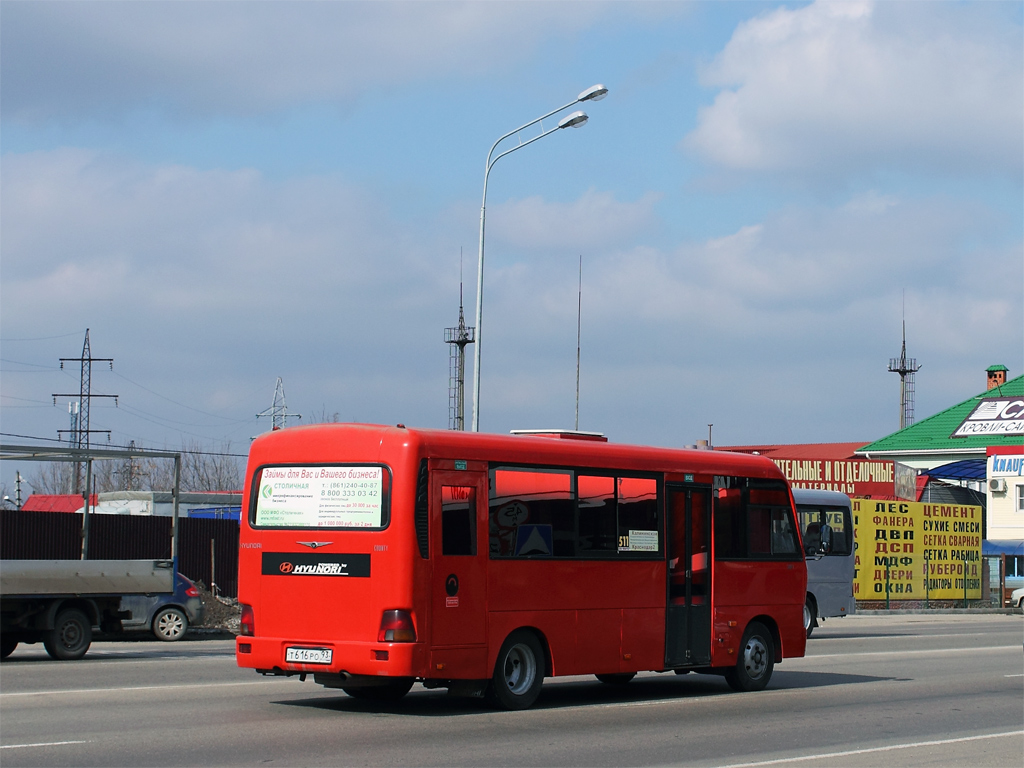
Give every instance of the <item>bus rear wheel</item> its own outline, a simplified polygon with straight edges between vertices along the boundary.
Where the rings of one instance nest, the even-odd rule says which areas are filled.
[[[733,690],[744,692],[759,691],[766,687],[771,677],[774,667],[775,653],[772,635],[764,625],[758,622],[752,622],[745,631],[736,665],[725,673],[726,681]]]
[[[356,699],[379,702],[396,702],[405,696],[413,686],[414,678],[397,678],[382,685],[362,687],[341,688],[346,694]]]
[[[510,710],[524,710],[533,705],[538,697],[543,682],[544,660],[544,652],[539,641],[534,633],[527,630],[515,630],[504,642],[498,655],[493,676],[485,694],[486,699],[495,707]]]

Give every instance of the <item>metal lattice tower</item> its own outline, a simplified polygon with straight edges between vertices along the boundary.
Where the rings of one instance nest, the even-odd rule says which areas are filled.
[[[475,328],[466,326],[464,316],[462,283],[460,279],[459,325],[445,329],[445,343],[450,344],[449,371],[449,416],[448,429],[465,431],[464,406],[465,372],[465,346],[475,342]]]
[[[95,433],[106,433],[109,442],[110,430],[91,430],[90,425],[90,401],[95,398],[113,398],[116,406],[119,395],[110,394],[92,394],[91,389],[91,368],[93,362],[108,362],[112,371],[113,358],[92,358],[91,353],[88,327],[85,334],[82,354],[80,358],[60,358],[60,366],[63,370],[65,362],[78,362],[80,366],[80,393],[52,393],[54,405],[59,397],[78,397],[78,407],[77,420],[72,407],[73,403],[68,405],[72,413],[72,426],[70,430],[58,430],[58,436],[65,432],[70,432],[69,442],[74,448],[85,449],[90,448],[90,434]],[[77,494],[81,489],[82,464],[77,462],[75,471],[73,492]]]
[[[899,373],[901,381],[900,386],[900,430],[914,424],[915,374],[921,367],[914,358],[907,358],[906,349],[906,342],[905,319],[903,325],[903,338],[900,358],[891,358],[888,369],[891,372]]]
[[[141,468],[137,460],[134,456],[129,456],[124,461],[118,473],[120,477],[120,482],[121,490],[126,491],[131,491],[136,489],[137,481],[141,473]],[[127,447],[127,451],[136,451],[136,445],[134,440],[131,440]]]
[[[282,377],[278,377],[276,383],[272,407],[271,406],[260,413],[256,414],[257,418],[270,416],[272,420],[272,431],[278,430],[287,426],[287,418],[290,416],[297,418],[302,418],[301,414],[288,413]]]

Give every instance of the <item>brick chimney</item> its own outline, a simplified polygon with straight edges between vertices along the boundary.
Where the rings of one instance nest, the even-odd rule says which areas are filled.
[[[987,391],[1000,386],[1006,383],[1006,379],[1008,370],[1005,366],[999,365],[994,365],[987,368]]]

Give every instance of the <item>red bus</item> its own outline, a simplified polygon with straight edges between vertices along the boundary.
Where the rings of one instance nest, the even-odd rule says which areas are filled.
[[[535,702],[544,677],[589,674],[608,684],[625,684],[641,670],[722,674],[734,690],[763,690],[777,662],[804,654],[806,638],[803,625],[806,569],[789,487],[776,465],[764,457],[705,450],[675,450],[619,445],[600,439],[558,439],[349,424],[324,424],[279,430],[259,437],[250,448],[240,536],[239,595],[243,615],[235,652],[238,664],[268,675],[313,675],[315,682],[362,699],[393,700],[405,696],[415,681],[459,695],[484,696],[497,707],[522,710]],[[589,437],[565,432],[557,437]]]

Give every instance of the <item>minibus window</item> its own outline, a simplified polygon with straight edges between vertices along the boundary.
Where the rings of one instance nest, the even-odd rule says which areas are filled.
[[[442,486],[442,552],[444,556],[457,555],[476,555],[476,489],[472,487]]]
[[[253,477],[251,521],[255,527],[334,529],[363,529],[380,530],[388,525],[391,478],[390,469],[381,465],[292,465],[261,467]]]

